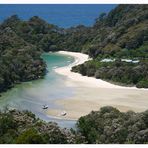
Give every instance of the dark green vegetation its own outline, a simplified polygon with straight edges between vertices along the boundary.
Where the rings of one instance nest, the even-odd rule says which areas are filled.
[[[98,111],[92,112],[86,116],[80,118],[77,122],[77,129],[62,129],[55,123],[50,122],[48,123],[41,120],[35,117],[35,115],[30,112],[26,111],[22,111],[12,110],[6,112],[0,112],[0,143],[3,144],[5,143],[10,144],[14,143],[23,144],[47,144],[45,143],[52,144],[68,144],[91,143],[89,144],[98,143],[129,143],[148,143],[148,111],[140,113],[135,113],[131,111],[127,112],[128,113],[123,113],[112,107],[103,107]]]
[[[36,16],[35,16],[31,18],[27,21],[20,20],[18,16],[17,15],[13,15],[7,19],[1,24],[0,25],[0,78],[0,92],[7,90],[7,89],[12,87],[14,84],[22,82],[36,79],[41,78],[45,75],[46,71],[46,65],[42,59],[40,57],[43,52],[54,51],[60,50],[63,48],[59,48],[60,43],[62,42],[63,30],[58,28],[58,27],[51,24],[49,24],[40,18]]]
[[[44,51],[52,51],[65,50],[70,51],[83,52],[88,54],[94,59],[73,69],[75,72],[79,72],[84,75],[93,76],[103,79],[111,81],[120,82],[124,84],[128,84],[135,85],[138,87],[148,87],[148,72],[147,68],[148,58],[148,5],[119,5],[108,14],[102,13],[96,20],[95,24],[91,27],[87,27],[80,25],[76,27],[72,27],[68,29],[63,29],[59,28],[55,25],[49,24],[40,18],[36,16],[32,17],[27,21],[23,21],[19,19],[17,15],[12,16],[4,21],[0,26],[0,92],[4,91],[11,87],[15,84],[20,82],[32,80],[40,78],[44,76],[46,72],[46,66],[44,62],[40,57],[41,53]],[[139,59],[141,63],[135,64],[126,64],[122,62],[119,64],[114,63],[102,64],[99,61],[104,58],[122,58]]]
[[[104,58],[109,57],[125,57],[134,58],[132,57],[144,58],[148,58],[148,49],[146,48],[148,45],[148,5],[119,5],[108,14],[102,13],[96,20],[95,24],[91,27],[86,27],[81,25],[76,27],[77,28],[71,28],[67,31],[66,29],[67,33],[65,36],[71,36],[66,38],[66,43],[64,48],[70,50],[78,51],[82,51],[88,53],[91,57],[95,58],[99,56]]]
[[[80,118],[77,123],[78,129],[81,134],[85,137],[87,142],[90,143],[97,143],[102,144],[117,143],[123,144],[125,143],[132,144],[137,143],[135,144],[144,143],[148,143],[148,110],[144,112],[140,113],[135,113],[131,111],[124,113],[121,112],[115,108],[111,107],[107,106],[109,107],[104,107],[99,110],[101,111],[93,111],[89,114],[86,116]]]
[[[11,111],[0,113],[0,143],[2,144],[7,143],[12,144],[10,143],[25,144],[39,144],[43,143],[56,144],[79,143],[84,142],[84,137],[79,134],[81,133],[75,133],[67,129],[62,129],[55,123],[50,122],[48,123],[41,120],[35,117],[35,115],[30,112],[26,111],[22,111],[12,110]]]
[[[36,79],[40,78],[44,76],[46,72],[46,66],[42,59],[41,60],[40,56],[42,52],[40,48],[33,44],[31,44],[31,41],[30,37],[25,35],[25,33],[29,31],[29,29],[27,30],[24,26],[26,25],[16,16],[12,16],[3,22],[0,26],[0,77],[0,92],[12,87],[14,84],[22,82]],[[30,32],[36,30],[34,29],[30,27]],[[32,37],[33,35],[35,33],[32,33]]]
[[[140,88],[145,87],[143,88],[148,88],[148,62],[144,61],[139,63],[131,63],[123,62],[119,59],[114,62],[100,62],[97,60],[92,60],[87,62],[83,64],[72,68],[72,71],[81,73],[82,75],[87,76],[92,76],[98,79],[103,79],[108,81],[117,82],[117,83],[120,82],[120,84],[131,85],[136,85],[136,87]]]
[[[93,59],[93,60],[85,63],[74,68],[73,69],[74,72],[78,72],[83,75],[92,76],[110,81],[117,82],[125,84],[136,85],[137,87],[141,87],[148,88],[148,28],[148,5],[119,5],[107,15],[103,13],[99,17],[93,27],[85,28],[87,27],[81,26],[77,27],[76,30],[71,33],[72,38],[68,39],[72,41],[70,44],[75,46],[75,51],[81,51],[89,54]],[[127,63],[120,60],[125,58],[135,60],[139,60],[140,62],[136,64]],[[100,63],[101,59],[105,58],[116,59],[116,62],[110,63],[112,62],[106,63]]]

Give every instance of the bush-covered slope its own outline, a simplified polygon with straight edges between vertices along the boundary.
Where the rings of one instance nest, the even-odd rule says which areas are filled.
[[[48,123],[39,119],[40,118],[36,118],[34,114],[28,111],[22,111],[12,110],[8,111],[8,110],[4,112],[0,112],[0,143],[3,144],[15,144],[13,143],[22,144],[62,144],[81,143],[85,142],[84,139],[84,137],[79,133],[77,133],[77,134],[67,129],[63,129],[59,127],[56,123],[52,122],[48,122]]]
[[[123,113],[116,109],[112,107],[104,107],[97,111],[93,111],[89,114],[85,116],[80,118],[77,122],[77,128],[69,130],[65,128],[63,129],[59,127],[56,123],[51,122],[47,123],[35,117],[35,115],[30,112],[26,111],[8,110],[4,112],[0,112],[0,144],[10,144],[14,143],[21,144],[70,144],[91,143],[89,144],[97,143],[102,144],[113,143],[111,144],[120,143],[129,143],[127,144],[136,143],[142,143],[140,144],[148,143],[148,111],[140,113],[135,113],[131,111]]]
[[[60,39],[62,35],[62,30],[55,26],[51,24],[49,24],[40,18],[36,16],[35,16],[31,18],[27,21],[23,21],[19,19],[17,15],[14,15],[5,20],[1,25],[0,23],[0,66],[0,92],[4,91],[11,87],[15,84],[20,82],[32,80],[40,78],[44,76],[46,72],[46,65],[42,59],[40,57],[42,52],[45,51],[55,51],[60,50],[59,48],[58,41],[59,43],[63,40],[60,40]]]
[[[58,44],[60,35],[62,35],[62,29],[61,29],[54,25],[50,24],[49,24],[45,21],[37,16],[34,16],[27,21],[20,20],[17,15],[13,15],[7,19],[2,23],[0,28],[3,30],[3,29],[8,27],[12,29],[19,37],[25,41],[30,44],[35,45],[39,48],[44,51],[55,50],[55,51],[58,50]]]
[[[97,48],[93,54],[90,50],[94,51],[93,47],[89,49],[90,54],[94,57],[98,56],[100,52],[104,52],[102,53],[108,55],[113,56],[118,52],[124,50],[122,49],[127,49],[128,51],[137,49],[148,41],[148,5],[119,5],[106,16],[105,15],[102,19],[98,19],[98,20],[94,26],[94,29],[96,33],[96,37],[97,38],[93,39],[92,43],[95,44],[94,48]]]
[[[21,21],[15,16],[10,17],[12,18],[7,19],[4,23],[0,25],[0,74],[0,92],[12,87],[14,84],[19,83],[21,82],[35,79],[40,78],[45,75],[46,70],[46,66],[42,59],[41,60],[40,56],[42,52],[37,46],[33,45],[26,41],[17,34],[15,30],[15,29],[17,29],[16,25]]]
[[[93,59],[93,60],[86,63],[73,68],[73,72],[79,72],[83,75],[91,76],[102,79],[115,82],[126,84],[136,85],[137,87],[141,87],[148,88],[148,71],[147,67],[148,59],[148,5],[119,5],[108,14],[102,13],[96,21],[93,27],[85,28],[85,33],[84,32],[84,28],[76,32],[73,31],[75,35],[75,39],[69,38],[71,43],[77,39],[77,37],[80,37],[82,41],[87,41],[85,43],[81,42],[84,44],[78,47],[77,44],[78,42],[75,43],[76,47],[72,49],[78,49],[76,50],[88,53]],[[105,58],[116,59],[117,62],[110,62],[102,64],[100,61]],[[140,61],[138,63],[134,63],[122,62],[122,59],[136,60]],[[88,35],[86,32],[89,32]]]
[[[107,144],[115,143],[126,144],[124,143],[133,144],[148,143],[148,111],[147,111],[140,113],[135,113],[131,111],[124,113],[123,113],[116,109],[112,107],[104,107],[99,110],[101,111],[93,111],[89,114],[86,116],[80,118],[77,123],[78,128],[80,133],[85,137],[88,142],[88,143],[92,143]]]
[[[90,56],[94,57],[106,55],[107,56],[116,56],[116,53],[126,49],[129,53],[131,50],[135,50],[144,44],[146,44],[148,40],[148,5],[136,5],[132,4],[130,5],[126,5],[120,4],[122,5],[119,5],[108,14],[104,13],[101,14],[96,20],[95,24],[91,27],[79,26],[65,30],[65,38],[66,40],[64,48],[68,50],[81,51],[89,53]],[[146,50],[145,53],[147,54]]]

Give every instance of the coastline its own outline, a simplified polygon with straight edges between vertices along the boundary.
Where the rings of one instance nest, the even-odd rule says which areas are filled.
[[[110,83],[110,82],[105,81],[101,79],[97,79],[93,77],[83,76],[81,74],[77,73],[71,71],[72,67],[83,63],[89,60],[90,60],[89,56],[85,54],[81,53],[74,52],[61,51],[57,52],[57,53],[65,55],[72,56],[75,58],[75,61],[71,64],[67,66],[58,68],[55,69],[56,74],[57,73],[65,76],[69,79],[74,82],[80,82],[84,83],[84,87],[88,87],[103,88],[116,88],[127,89],[131,89],[146,90],[145,88],[137,88],[133,86],[132,87],[126,86],[122,86]],[[66,83],[69,87],[70,84],[72,85],[70,82],[69,84],[70,81]]]
[[[90,60],[88,56],[88,55],[80,53],[62,51],[58,51],[59,54],[63,54],[69,56],[73,56],[76,60],[71,64],[67,66],[54,69],[56,73],[57,73],[66,77],[65,85],[68,87],[74,88],[75,90],[74,96],[70,98],[61,98],[61,99],[53,102],[61,108],[53,109],[48,109],[47,112],[48,115],[53,116],[60,119],[71,120],[77,120],[79,117],[84,116],[91,112],[93,110],[99,110],[101,107],[110,105],[111,106],[115,107],[121,111],[126,112],[124,111],[132,110],[136,112],[138,112],[145,111],[148,107],[148,101],[147,99],[148,93],[147,89],[141,89],[134,87],[128,87],[116,85],[102,80],[90,77],[84,76],[78,73],[71,72],[71,68],[76,65],[82,64],[86,61]],[[59,115],[62,111],[66,111],[68,115],[64,116]]]

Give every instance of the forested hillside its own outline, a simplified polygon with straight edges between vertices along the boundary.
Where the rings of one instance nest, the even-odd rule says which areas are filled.
[[[148,88],[148,68],[147,70],[148,64],[148,5],[119,5],[113,10],[108,14],[102,13],[96,21],[93,27],[87,29],[84,27],[79,27],[75,29],[79,31],[74,31],[70,34],[74,39],[69,38],[71,41],[71,45],[75,45],[75,51],[81,51],[89,54],[94,60],[78,66],[73,68],[73,72],[79,72],[83,75],[92,76],[106,80],[114,82],[118,82],[125,85],[129,84],[131,85],[135,85],[138,87],[143,87]],[[113,62],[100,62],[107,58],[111,61]],[[72,44],[73,41],[77,43]],[[88,31],[83,31],[86,29]]]
[[[116,143],[125,144],[123,143],[131,144],[148,143],[148,111],[147,111],[140,113],[135,113],[131,111],[129,111],[125,113],[121,112],[115,108],[109,106],[107,107],[103,107],[98,111],[93,111],[89,114],[85,116],[80,118],[77,123],[78,129],[82,136],[84,136],[87,142],[90,143],[96,143],[103,144]]]
[[[103,57],[109,57],[114,56],[127,57],[128,52],[131,53],[129,56],[138,57],[147,57],[147,51],[140,49],[143,51],[139,51],[138,48],[143,45],[147,45],[148,35],[148,5],[119,5],[108,14],[104,13],[103,13],[97,18],[95,24],[91,27],[86,27],[81,25],[74,28],[67,29],[66,32],[65,38],[66,38],[65,46],[64,48],[68,50],[81,51],[87,52],[92,57],[102,56]],[[136,49],[136,51],[132,53],[131,49],[132,50],[133,50]],[[75,44],[74,48],[72,50],[72,46]]]
[[[65,144],[70,143],[68,144],[75,143],[79,143],[84,142],[84,137],[79,134],[81,133],[77,133],[77,134],[67,129],[63,129],[58,126],[57,123],[51,122],[48,123],[36,117],[35,116],[34,114],[28,111],[24,111],[10,110],[9,112],[7,107],[5,112],[0,112],[0,144],[15,144],[13,143],[22,144],[47,144],[45,143],[52,144]]]
[[[49,24],[48,24],[43,20],[36,16],[31,18],[27,21],[23,21],[19,19],[17,15],[14,15],[4,21],[0,26],[0,81],[0,92],[7,90],[9,88],[13,87],[14,84],[22,82],[36,79],[41,78],[45,75],[46,71],[46,65],[42,59],[40,57],[42,52],[44,51],[48,51],[49,49],[55,51],[57,50],[57,46],[55,44],[57,41],[57,36],[61,35],[60,34],[59,31],[56,26]]]
[[[89,50],[90,56],[91,54],[94,58],[95,57],[101,54],[108,56],[127,57],[128,52],[130,53],[131,50],[136,50],[136,51],[135,55],[131,54],[131,57],[138,57],[148,56],[146,51],[142,49],[141,48],[142,51],[137,50],[139,47],[143,45],[147,45],[148,35],[148,5],[119,5],[119,6],[110,12],[107,16],[105,15],[99,18],[96,22],[93,28],[97,30],[96,37],[97,35],[99,36],[92,40],[94,41],[92,42],[96,44],[97,49],[95,52],[93,47]],[[139,52],[144,52],[143,54],[142,56],[141,56]],[[144,56],[144,53],[147,54]]]
[[[93,111],[89,114],[85,116],[80,118],[77,122],[76,129],[63,129],[59,127],[56,123],[51,122],[47,123],[35,117],[35,115],[30,112],[26,111],[22,111],[12,110],[8,111],[8,108],[5,112],[0,112],[0,143],[3,144],[5,143],[10,144],[14,143],[21,144],[78,144],[82,143],[97,144],[95,143],[102,144],[114,144],[118,143],[123,144],[135,144],[133,143],[140,144],[144,144],[148,143],[148,111],[140,113],[135,113],[131,111],[123,113],[116,109],[112,107],[106,106],[108,107],[103,107],[98,111]]]

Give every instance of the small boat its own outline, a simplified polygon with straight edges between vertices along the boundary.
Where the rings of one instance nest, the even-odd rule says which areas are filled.
[[[66,116],[67,112],[66,111],[62,111],[64,112],[61,112],[61,116]]]
[[[48,105],[43,105],[42,109],[48,109]]]

